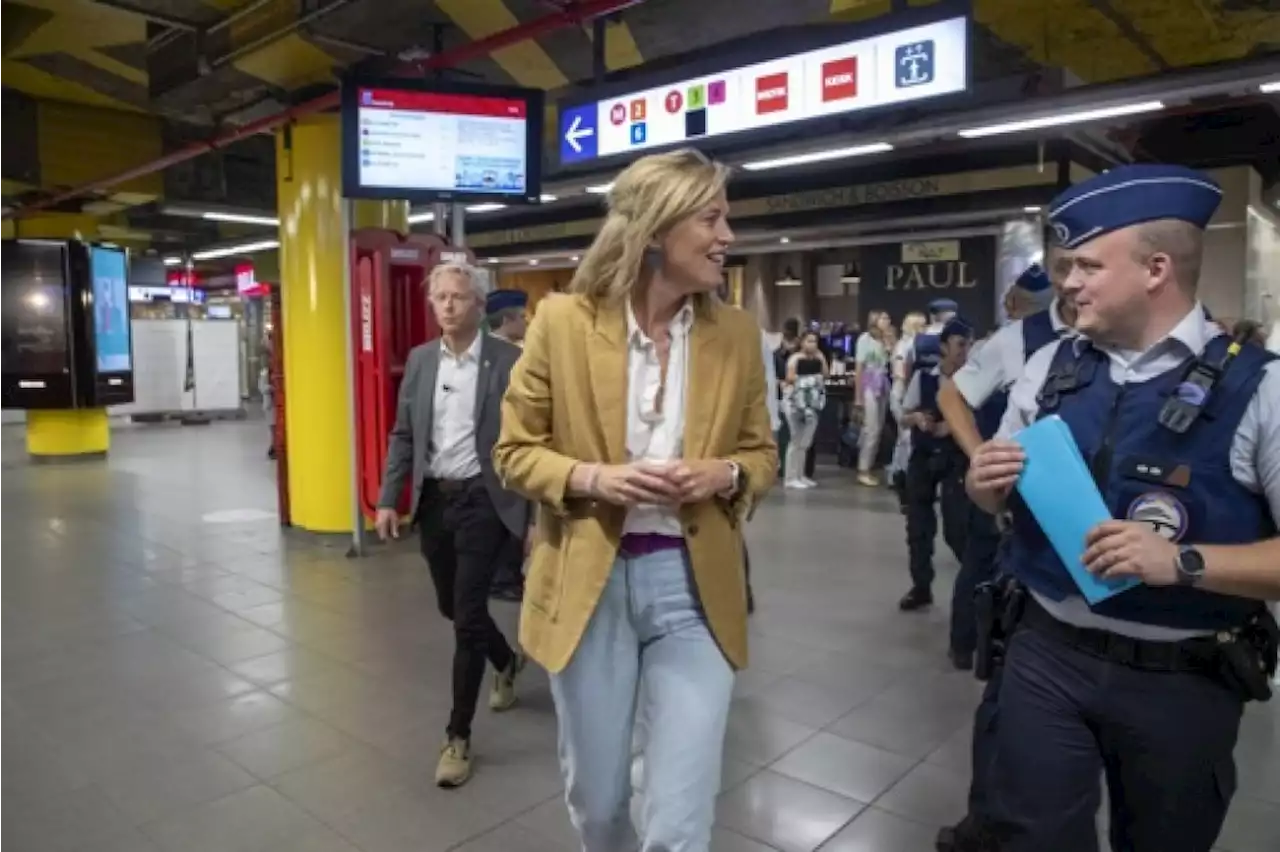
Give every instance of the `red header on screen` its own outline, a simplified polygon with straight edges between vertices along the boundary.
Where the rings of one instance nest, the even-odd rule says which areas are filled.
[[[387,109],[448,114],[525,119],[527,112],[527,106],[524,100],[507,98],[432,92],[360,88],[359,93],[359,108],[364,109]]]

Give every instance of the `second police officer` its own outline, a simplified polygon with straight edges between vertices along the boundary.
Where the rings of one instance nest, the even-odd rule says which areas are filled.
[[[1074,307],[1060,293],[1070,269],[1070,259],[1061,248],[1050,251],[1052,276],[1036,263],[1023,272],[1010,290],[1011,302],[1024,311],[971,351],[968,362],[939,388],[939,407],[959,447],[969,457],[984,440],[993,439],[1006,406],[1008,390],[1022,373],[1027,360],[1041,348],[1073,333]],[[979,640],[974,600],[975,589],[997,573],[1000,537],[995,518],[976,505],[971,505],[964,553],[952,596],[950,655],[957,667],[969,668]],[[968,815],[959,825],[940,831],[938,848],[944,852],[966,852],[985,848],[987,771],[994,746],[995,709],[999,686],[999,667],[981,676],[990,678],[975,716],[972,747],[972,771]],[[995,601],[985,618],[996,618]]]
[[[1206,226],[1221,200],[1221,190],[1205,175],[1180,167],[1139,165],[1119,167],[1067,190],[1051,204],[1049,215],[1056,237],[1072,254],[1073,267],[1064,289],[1076,307],[1078,336],[1034,353],[1014,387],[997,438],[976,448],[968,478],[970,495],[993,515],[1009,505],[1015,517],[1006,567],[1029,591],[1021,621],[1008,646],[999,694],[994,756],[989,778],[991,814],[1002,852],[1088,852],[1098,848],[1094,816],[1100,804],[1099,775],[1109,784],[1111,846],[1117,850],[1208,852],[1217,838],[1235,788],[1233,753],[1245,701],[1266,696],[1264,669],[1275,666],[1275,622],[1259,601],[1277,588],[1255,578],[1280,567],[1280,376],[1275,357],[1254,346],[1238,346],[1209,321],[1196,296]],[[1105,577],[1136,576],[1142,583],[1091,608],[1079,594],[1071,576],[1026,508],[1010,494],[1025,462],[1013,434],[1048,413],[1064,419],[1114,517],[1090,531],[1082,561],[1087,569]]]

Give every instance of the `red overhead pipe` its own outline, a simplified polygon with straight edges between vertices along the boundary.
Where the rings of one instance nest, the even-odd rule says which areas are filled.
[[[334,108],[340,105],[340,92],[336,90],[209,139],[189,144],[159,158],[108,177],[87,183],[31,203],[6,213],[4,218],[18,217],[116,186],[193,159],[203,154],[227,147],[254,135],[270,131],[302,117]],[[410,67],[423,72],[451,67],[466,61],[485,56],[499,49],[639,4],[642,0],[580,0],[565,6],[562,10],[412,63]]]

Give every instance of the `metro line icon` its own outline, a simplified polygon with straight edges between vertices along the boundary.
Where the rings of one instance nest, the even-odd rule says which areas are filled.
[[[898,46],[895,50],[895,84],[897,88],[906,88],[928,84],[934,80],[935,72],[935,42],[931,39]]]
[[[858,92],[857,79],[857,56],[822,63],[822,102],[828,102],[856,97]]]
[[[756,78],[756,114],[761,115],[787,110],[789,98],[788,83],[788,73],[784,71]]]

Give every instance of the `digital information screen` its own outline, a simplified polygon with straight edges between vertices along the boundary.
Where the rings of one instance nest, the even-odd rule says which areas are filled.
[[[93,322],[97,373],[129,372],[132,368],[130,340],[129,295],[127,280],[127,254],[122,250],[95,246],[90,248],[90,270],[93,294]]]
[[[422,193],[444,197],[510,197],[517,200],[540,195],[540,187],[531,182],[531,149],[530,103],[526,98],[357,86],[356,93],[357,151],[345,153],[348,158],[354,157],[356,192],[348,185],[348,196],[364,189],[407,190],[409,198]]]
[[[3,292],[2,322],[3,328],[3,373],[23,375],[60,375],[69,372],[69,340],[67,316],[64,245],[23,241],[4,241],[2,258]]]
[[[561,106],[559,113],[559,154],[561,164],[573,164],[816,118],[832,116],[964,91],[967,87],[968,19],[958,17],[870,38],[827,47],[587,103]]]

